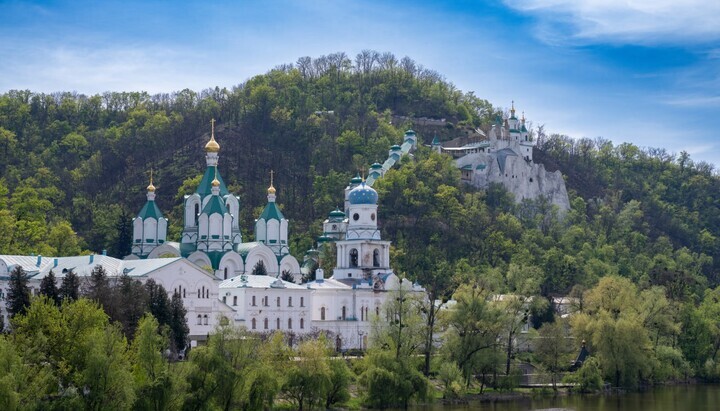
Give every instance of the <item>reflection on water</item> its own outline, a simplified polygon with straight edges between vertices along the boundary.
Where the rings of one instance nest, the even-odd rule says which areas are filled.
[[[476,402],[460,405],[448,405],[436,404],[432,406],[411,408],[416,411],[445,411],[468,410],[493,411],[528,411],[532,410],[555,411],[567,410],[580,411],[712,411],[720,410],[720,386],[714,385],[691,385],[689,386],[670,386],[654,388],[643,392],[611,395],[598,395],[584,396],[578,395],[551,397],[525,398],[511,401],[490,403]]]

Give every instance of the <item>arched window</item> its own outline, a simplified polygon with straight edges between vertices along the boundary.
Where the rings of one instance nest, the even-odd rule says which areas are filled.
[[[292,307],[292,297],[288,297],[288,307]]]
[[[198,313],[197,320],[197,325],[202,325],[202,316],[199,314]]]
[[[279,331],[280,327],[280,318],[277,318],[276,321],[276,329],[278,329]]]
[[[288,318],[288,328],[289,330],[292,329],[292,318]]]
[[[321,320],[325,320],[326,315],[326,311],[325,307],[321,307]]]
[[[304,297],[300,297],[300,307],[304,307]]]
[[[199,288],[197,291],[197,298],[201,298],[201,291]]]
[[[233,296],[233,306],[237,306],[237,296]]]
[[[342,309],[342,320],[346,320],[346,306],[343,306]]]
[[[224,279],[227,279],[228,277],[228,270],[226,266],[224,269]]]
[[[277,307],[280,307],[281,303],[281,298],[278,296],[276,299],[276,303]]]
[[[199,204],[196,203],[194,207],[195,212],[194,215],[195,215],[194,220],[194,225],[197,226],[198,224],[198,220],[200,212]]]
[[[380,257],[379,250],[375,249],[373,252],[373,266],[375,267],[379,267],[380,265]]]
[[[353,267],[357,267],[358,265],[358,253],[357,249],[351,249],[350,252],[349,257],[350,255],[350,266]]]
[[[364,307],[361,307],[361,319],[359,320],[364,321],[365,310]]]
[[[265,318],[264,321],[264,329],[266,329],[267,331],[269,324],[268,326],[269,321],[268,323],[268,318]]]
[[[250,305],[255,306],[256,306],[256,296],[253,295],[252,298],[252,304]]]
[[[252,326],[251,326],[254,331],[256,328],[256,320],[254,317],[251,322]]]
[[[183,298],[186,298],[186,289],[183,289],[182,292]]]
[[[208,325],[208,315],[206,315],[208,314],[204,315],[203,319],[204,325]]]

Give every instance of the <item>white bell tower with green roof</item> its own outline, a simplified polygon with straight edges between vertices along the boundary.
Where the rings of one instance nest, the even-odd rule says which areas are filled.
[[[288,221],[283,215],[276,203],[276,190],[273,184],[273,177],[274,173],[271,169],[270,174],[270,185],[267,191],[267,203],[262,213],[255,223],[255,239],[269,247],[274,252],[276,256],[281,257],[289,254],[288,233]]]
[[[137,216],[133,220],[133,234],[132,253],[138,257],[145,258],[157,247],[165,243],[167,234],[167,219],[163,217],[162,213],[157,205],[155,201],[156,193],[151,169],[150,183],[147,187],[147,201]]]

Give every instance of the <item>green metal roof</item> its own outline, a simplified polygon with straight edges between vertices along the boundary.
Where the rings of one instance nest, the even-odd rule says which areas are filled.
[[[227,208],[224,203],[220,196],[213,195],[203,209],[201,213],[209,215],[217,213],[223,215],[228,212]]]
[[[235,245],[235,251],[244,258],[245,258],[252,249],[261,245],[263,244],[260,242],[246,242],[248,243],[243,243]]]
[[[522,133],[523,132],[527,132],[528,131],[524,123],[521,128]]]
[[[216,270],[219,269],[219,263],[226,252],[227,251],[210,251],[205,253],[208,257],[210,259],[212,268]]]
[[[398,145],[393,145],[389,148],[392,150],[400,150],[401,147]]]
[[[431,144],[434,145],[438,145],[440,144],[439,140],[437,136],[434,136],[434,137]]]
[[[466,165],[461,168],[463,170],[472,170],[472,166],[470,165]]]
[[[199,185],[196,190],[196,193],[203,197],[207,196],[212,194],[212,182],[216,177],[216,167],[209,166],[206,169]],[[229,194],[229,192],[218,170],[217,174],[217,178],[220,183],[220,195],[223,196]]]
[[[381,164],[376,162],[377,163],[373,163],[370,168],[373,169],[381,169],[382,167],[382,165]]]
[[[273,219],[277,220],[281,220],[285,218],[275,202],[268,202],[262,213],[259,218],[268,221]]]
[[[360,184],[362,181],[362,179],[359,174],[357,175],[351,179],[351,184]]]
[[[336,209],[332,211],[329,213],[329,217],[343,218],[346,216],[345,213],[337,208]]]
[[[486,167],[486,165],[484,164],[478,164],[476,168],[478,170],[484,170]]]
[[[154,200],[148,200],[138,215],[142,220],[146,219],[151,218],[158,220],[163,217],[162,213],[157,205]]]

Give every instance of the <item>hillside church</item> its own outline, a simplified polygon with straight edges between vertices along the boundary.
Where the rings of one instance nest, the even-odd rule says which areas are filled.
[[[336,264],[329,278],[325,278],[323,271],[305,262],[302,269],[296,258],[291,255],[288,240],[288,221],[276,203],[277,191],[271,180],[267,193],[267,204],[255,223],[253,243],[243,241],[238,219],[240,208],[239,197],[229,191],[218,168],[220,147],[216,140],[213,120],[210,139],[205,146],[206,167],[201,181],[194,193],[184,196],[183,231],[179,242],[167,241],[168,222],[156,201],[156,189],[151,178],[144,204],[134,219],[131,254],[121,260],[104,255],[68,257],[20,256],[0,255],[0,313],[8,325],[5,301],[10,273],[18,264],[28,273],[32,290],[36,295],[41,281],[51,270],[59,280],[71,271],[82,277],[87,277],[95,266],[102,265],[113,279],[126,274],[142,281],[153,279],[171,293],[180,293],[187,311],[191,347],[203,341],[223,317],[253,332],[279,331],[298,334],[325,331],[331,335],[338,350],[367,348],[372,318],[381,314],[381,308],[391,291],[401,289],[423,294],[423,287],[397,277],[390,268],[389,241],[382,240],[377,217],[378,193],[361,178],[354,178],[345,190],[345,211],[334,210],[324,224],[325,229],[332,220],[333,231],[321,237],[336,244],[337,250]],[[302,276],[313,272],[315,277],[300,285]],[[263,271],[268,275],[252,275],[254,271]],[[281,278],[295,278],[287,282]]]

